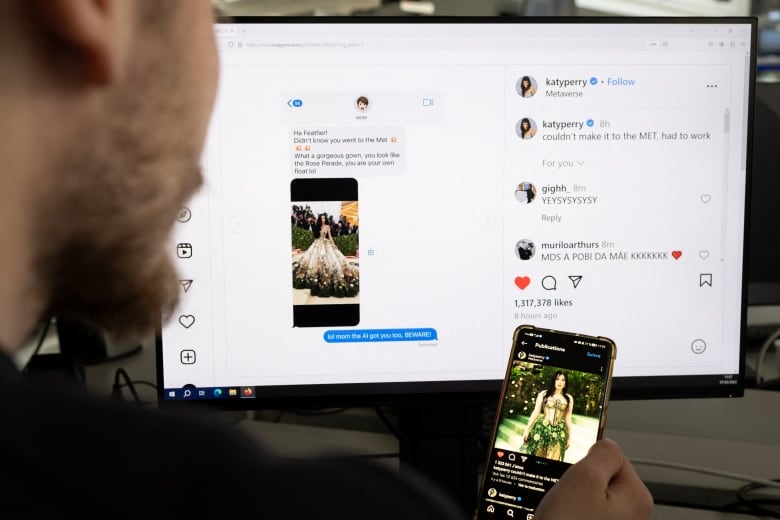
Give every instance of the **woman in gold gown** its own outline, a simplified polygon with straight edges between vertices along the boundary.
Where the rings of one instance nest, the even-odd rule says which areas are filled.
[[[557,371],[554,375],[547,388],[538,393],[534,409],[529,419],[528,426],[524,433],[523,438],[529,454],[555,460],[563,461],[566,449],[570,446],[571,421],[573,405],[573,397],[566,392],[568,381],[567,375],[561,371]]]
[[[313,231],[315,239],[311,245],[297,261],[293,262],[293,287],[297,289],[310,289],[311,296],[326,297],[348,297],[357,296],[359,289],[359,270],[356,262],[349,262],[335,244],[327,217],[324,213],[319,215],[318,219]]]

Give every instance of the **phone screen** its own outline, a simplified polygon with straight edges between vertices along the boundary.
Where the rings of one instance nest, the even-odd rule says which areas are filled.
[[[355,178],[298,178],[291,181],[293,327],[317,327],[358,325],[360,318],[360,285],[358,232],[359,228],[358,207],[358,185]]]
[[[499,403],[475,518],[479,519],[510,518],[530,520],[543,496],[571,465],[583,458],[593,443],[602,436],[615,350],[615,344],[610,339],[524,326],[515,329],[512,352]]]

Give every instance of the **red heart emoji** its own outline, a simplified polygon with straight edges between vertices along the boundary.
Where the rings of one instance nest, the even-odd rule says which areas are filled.
[[[516,286],[523,290],[530,285],[531,279],[530,281],[530,277],[525,276],[521,277],[519,276],[514,279]]]
[[[671,253],[674,259],[676,260],[680,258],[682,254],[682,251],[676,250]]]
[[[495,454],[499,457],[497,458],[502,458],[504,456],[504,452],[503,451],[499,451]]]

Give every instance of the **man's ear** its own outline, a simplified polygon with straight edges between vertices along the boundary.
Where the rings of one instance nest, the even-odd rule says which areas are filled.
[[[78,63],[82,64],[85,80],[95,84],[104,85],[112,83],[121,78],[125,64],[127,27],[123,25],[122,17],[128,14],[122,9],[133,2],[123,2],[119,0],[28,0],[45,31],[61,45],[67,46],[67,50],[77,57]]]

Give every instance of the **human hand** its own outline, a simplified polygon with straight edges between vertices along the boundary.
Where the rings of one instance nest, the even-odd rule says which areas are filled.
[[[625,519],[640,520],[648,518],[653,508],[653,498],[620,447],[614,441],[603,439],[593,445],[586,456],[567,470],[561,478],[543,498],[534,515],[535,520],[549,520],[575,518],[579,520],[621,520]]]

